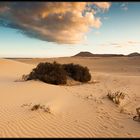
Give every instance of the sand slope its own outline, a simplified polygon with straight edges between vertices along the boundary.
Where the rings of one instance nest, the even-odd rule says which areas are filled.
[[[140,137],[140,123],[132,120],[132,118],[135,114],[135,108],[139,106],[140,100],[140,75],[139,71],[133,73],[133,68],[131,72],[125,72],[125,76],[120,69],[118,72],[113,73],[100,71],[99,72],[91,70],[92,76],[95,78],[91,80],[100,81],[95,84],[88,84],[72,86],[57,86],[43,83],[39,81],[15,82],[15,80],[19,79],[22,75],[30,72],[35,65],[31,64],[27,64],[19,62],[12,60],[0,59],[0,127],[0,137]],[[106,97],[108,90],[115,91],[119,90],[124,92],[129,95],[128,101],[124,102],[121,107],[118,107]],[[43,110],[31,111],[29,106],[21,106],[24,104],[39,104],[37,103],[43,104],[50,107],[51,111],[51,114],[41,111]],[[91,68],[93,62],[88,60],[86,64]],[[120,113],[120,111],[122,106],[125,109],[124,113]],[[76,62],[81,62],[81,60],[76,57]],[[66,58],[64,62],[69,62]]]

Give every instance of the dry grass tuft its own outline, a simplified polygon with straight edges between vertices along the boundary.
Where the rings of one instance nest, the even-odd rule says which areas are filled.
[[[111,100],[116,104],[120,104],[121,100],[123,100],[125,97],[125,93],[119,91],[112,93],[110,90],[107,95],[110,100]]]
[[[31,111],[39,110],[40,109],[44,111],[44,112],[51,113],[50,107],[47,106],[47,107],[44,105],[36,104],[32,106]]]
[[[32,111],[37,110],[40,108],[40,104],[36,104],[38,105],[34,105],[31,109]]]
[[[50,107],[46,107],[44,110],[44,112],[51,113]]]
[[[135,116],[134,115],[133,120],[136,121],[140,122],[140,107],[138,107],[137,109],[136,107],[137,116]]]
[[[25,75],[22,75],[22,79],[23,81],[27,81],[27,80],[29,77],[28,73],[27,75],[23,74]]]

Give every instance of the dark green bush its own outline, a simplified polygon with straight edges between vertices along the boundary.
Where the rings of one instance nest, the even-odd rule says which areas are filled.
[[[71,63],[69,64],[63,64],[64,70],[68,73],[66,74],[74,79],[74,80],[82,82],[87,82],[91,80],[91,76],[89,72],[89,69],[86,67],[81,66],[81,65]]]
[[[45,62],[47,63],[39,63],[36,68],[35,67],[29,75],[27,80],[38,79],[44,82],[57,85],[62,84],[66,84],[67,80],[67,76],[69,76],[75,80],[77,81],[84,82],[89,82],[87,81],[91,80],[91,76],[87,67],[83,67],[77,64],[72,64],[74,63],[68,64],[59,64],[55,62],[51,63]]]

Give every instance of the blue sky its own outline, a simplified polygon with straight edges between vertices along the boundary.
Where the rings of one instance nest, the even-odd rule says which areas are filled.
[[[101,53],[108,54],[106,53],[127,54],[133,52],[139,52],[140,54],[140,2],[135,2],[119,3],[113,2],[108,10],[109,11],[101,12],[97,13],[96,16],[100,17],[102,24],[98,29],[94,28],[90,28],[89,32],[86,32],[86,40],[87,41],[76,44],[62,44],[64,43],[59,44],[54,42],[43,41],[39,39],[35,38],[32,37],[32,38],[19,32],[19,30],[13,28],[0,26],[0,57],[51,57],[70,56],[75,55],[75,54],[80,52],[81,51],[89,51],[93,53]]]

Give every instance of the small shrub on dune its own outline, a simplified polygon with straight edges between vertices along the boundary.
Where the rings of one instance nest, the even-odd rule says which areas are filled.
[[[28,80],[37,79],[38,79],[44,82],[57,85],[62,84],[66,84],[66,73],[64,69],[63,69],[61,65],[55,62],[53,64],[49,63],[45,62],[47,63],[39,63],[35,69],[33,69],[33,70],[29,75],[29,76]]]
[[[89,72],[89,69],[86,67],[84,67],[80,65],[71,63],[72,64],[63,64],[64,69],[67,73],[67,75],[74,79],[74,80],[82,82],[87,82],[91,80],[91,76]]]

